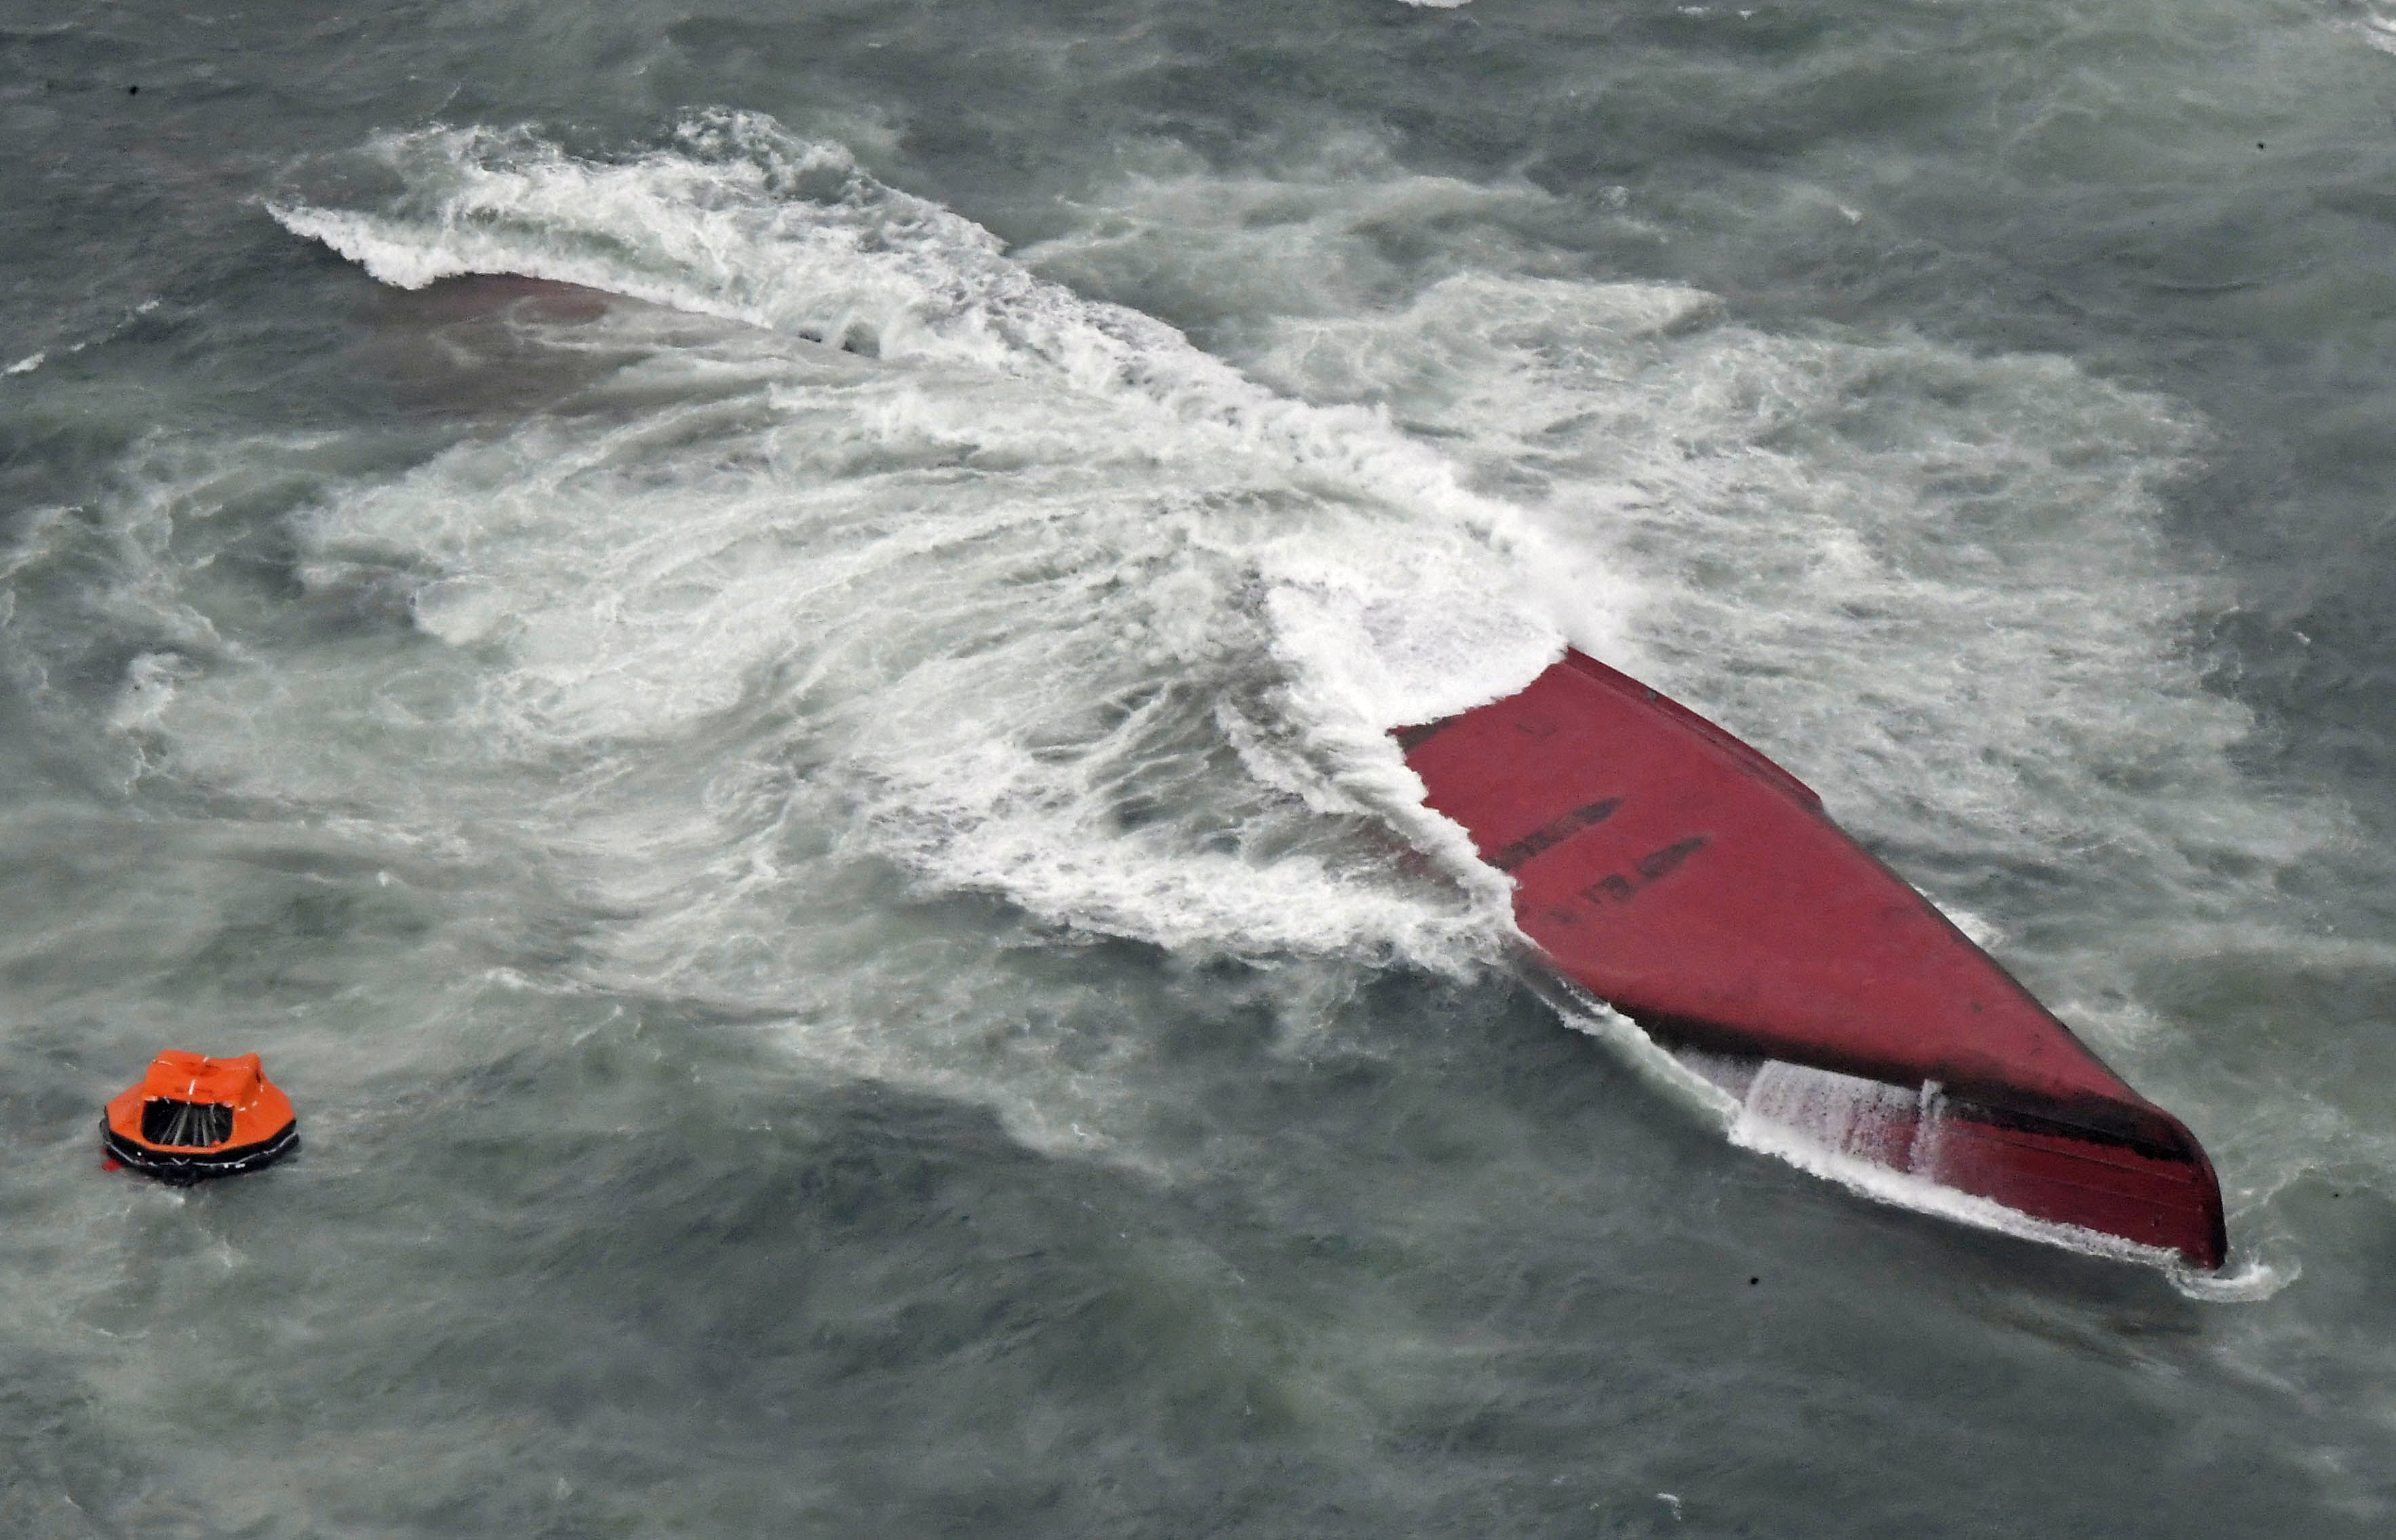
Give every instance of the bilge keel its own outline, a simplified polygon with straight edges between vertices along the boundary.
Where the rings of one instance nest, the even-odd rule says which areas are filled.
[[[1465,828],[1484,859],[1513,878],[1516,921],[1563,978],[1622,1012],[1694,1070],[1764,1115],[1810,1122],[1833,1154],[1990,1201],[2022,1215],[2174,1253],[2208,1269],[2223,1263],[2227,1239],[2217,1182],[2206,1155],[2180,1121],[2141,1097],[1929,902],[1844,833],[1798,779],[1713,724],[1596,660],[1571,651],[1517,695],[1396,735],[1433,808]]]

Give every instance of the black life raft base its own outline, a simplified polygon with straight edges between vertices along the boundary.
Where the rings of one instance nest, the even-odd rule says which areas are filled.
[[[171,1186],[187,1187],[210,1178],[238,1175],[258,1170],[297,1150],[300,1145],[296,1120],[263,1140],[241,1146],[209,1149],[180,1149],[168,1151],[147,1148],[117,1133],[104,1117],[100,1121],[103,1149],[110,1160]]]

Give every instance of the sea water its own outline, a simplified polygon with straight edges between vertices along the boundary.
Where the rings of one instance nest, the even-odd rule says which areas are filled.
[[[0,1020],[11,1052],[0,1125],[0,1528],[18,1535],[2364,1535],[2396,1523],[2396,21],[2365,4],[2013,6],[712,4],[134,5],[11,6],[0,29]],[[1514,690],[1572,644],[1717,718],[1787,766],[2213,1151],[2230,1212],[2231,1266],[2203,1279],[1888,1187],[1849,1161],[1861,1104],[1826,1082],[1692,1092],[1619,1020],[1523,980],[1505,884],[1421,799],[1388,731]],[[260,1054],[300,1107],[307,1149],[269,1175],[180,1192],[99,1170],[96,1109],[163,1046]]]

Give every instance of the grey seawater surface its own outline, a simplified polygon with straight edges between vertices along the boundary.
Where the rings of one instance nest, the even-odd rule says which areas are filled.
[[[0,31],[0,820],[5,1121],[0,1526],[37,1535],[989,1533],[2378,1534],[2392,1517],[2391,689],[2385,493],[2391,24],[2367,7],[1476,5],[778,7],[17,7]],[[1569,637],[1673,690],[1783,761],[2214,1149],[2231,1204],[2232,1283],[2213,1287],[1882,1207],[1728,1144],[1512,981],[1501,893],[1409,801],[1385,725],[1517,684]],[[95,1109],[165,1045],[261,1053],[300,1105],[309,1149],[272,1175],[181,1194],[99,1173]]]

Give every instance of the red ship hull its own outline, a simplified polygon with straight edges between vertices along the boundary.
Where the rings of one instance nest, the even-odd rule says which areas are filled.
[[[1397,735],[1434,808],[1465,828],[1484,860],[1514,878],[1516,921],[1557,971],[1755,1105],[1757,1076],[1777,1064],[1894,1089],[1846,1099],[1826,1135],[1835,1155],[1923,1178],[2040,1219],[2171,1251],[2209,1268],[2224,1261],[2226,1235],[2217,1184],[2206,1155],[2180,1122],[2137,1095],[1933,906],[1840,830],[1803,783],[1719,727],[1592,658],[1570,652],[1519,695]]]

